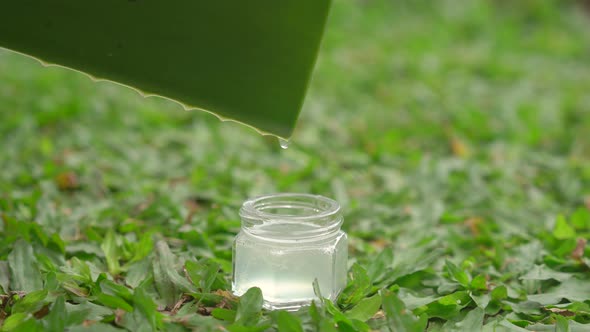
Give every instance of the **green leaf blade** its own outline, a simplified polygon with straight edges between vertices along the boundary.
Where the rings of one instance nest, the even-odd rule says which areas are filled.
[[[20,240],[15,243],[12,252],[8,255],[8,260],[11,273],[11,282],[10,286],[13,291],[18,291],[31,292],[42,288],[43,284],[40,272],[37,267],[37,263],[32,246],[23,240]]]
[[[248,290],[244,295],[242,295],[239,301],[235,319],[235,323],[247,326],[253,326],[257,324],[260,318],[262,312],[263,298],[260,288],[254,287]]]
[[[426,315],[423,315],[418,318],[414,316],[411,312],[407,310],[404,303],[399,299],[395,293],[387,291],[382,291],[381,294],[383,306],[383,310],[385,311],[388,324],[390,331],[408,332],[423,331],[426,327],[428,320]]]
[[[277,316],[277,320],[278,332],[303,332],[303,327],[301,322],[299,318],[285,311],[280,311]]]

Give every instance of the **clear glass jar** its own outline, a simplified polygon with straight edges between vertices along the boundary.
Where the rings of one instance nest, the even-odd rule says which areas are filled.
[[[321,196],[305,194],[294,194],[287,193],[258,197],[245,202],[240,211],[242,223],[241,231],[236,237],[233,248],[233,276],[232,285],[233,291],[238,297],[252,287],[259,287],[263,293],[265,308],[273,310],[278,309],[295,310],[302,306],[310,304],[316,298],[313,287],[314,279],[318,280],[321,295],[334,300],[346,283],[347,265],[347,235],[340,229],[343,220],[339,204],[334,200]]]

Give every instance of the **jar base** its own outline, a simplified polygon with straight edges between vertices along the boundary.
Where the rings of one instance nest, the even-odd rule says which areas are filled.
[[[319,306],[320,299],[316,297],[311,299],[288,301],[273,301],[263,300],[263,309],[272,311],[276,310],[293,311],[297,311],[302,308],[309,306],[315,301]],[[340,291],[331,295],[326,298],[334,302],[338,297]],[[234,287],[232,291],[233,295],[239,297],[243,295],[243,293],[236,292]]]
[[[305,307],[311,305],[312,300],[306,300],[308,301],[288,302],[274,302],[264,301],[263,304],[263,308],[267,310],[271,310],[271,311],[275,310],[296,311],[303,307]]]

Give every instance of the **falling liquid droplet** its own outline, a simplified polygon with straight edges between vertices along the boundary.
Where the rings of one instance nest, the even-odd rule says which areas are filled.
[[[279,138],[279,143],[282,149],[287,149],[289,146],[290,142],[288,140],[281,138]]]

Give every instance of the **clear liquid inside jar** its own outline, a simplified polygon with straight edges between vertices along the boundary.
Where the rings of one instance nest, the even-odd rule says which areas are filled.
[[[276,194],[252,199],[245,202],[240,211],[242,223],[241,231],[236,237],[233,248],[233,276],[232,287],[235,294],[239,296],[252,287],[259,287],[263,294],[265,307],[272,310],[277,309],[295,310],[302,306],[310,304],[317,297],[312,284],[317,279],[321,295],[334,300],[346,283],[347,261],[347,236],[340,228],[343,221],[338,202],[325,197],[306,194]]]

